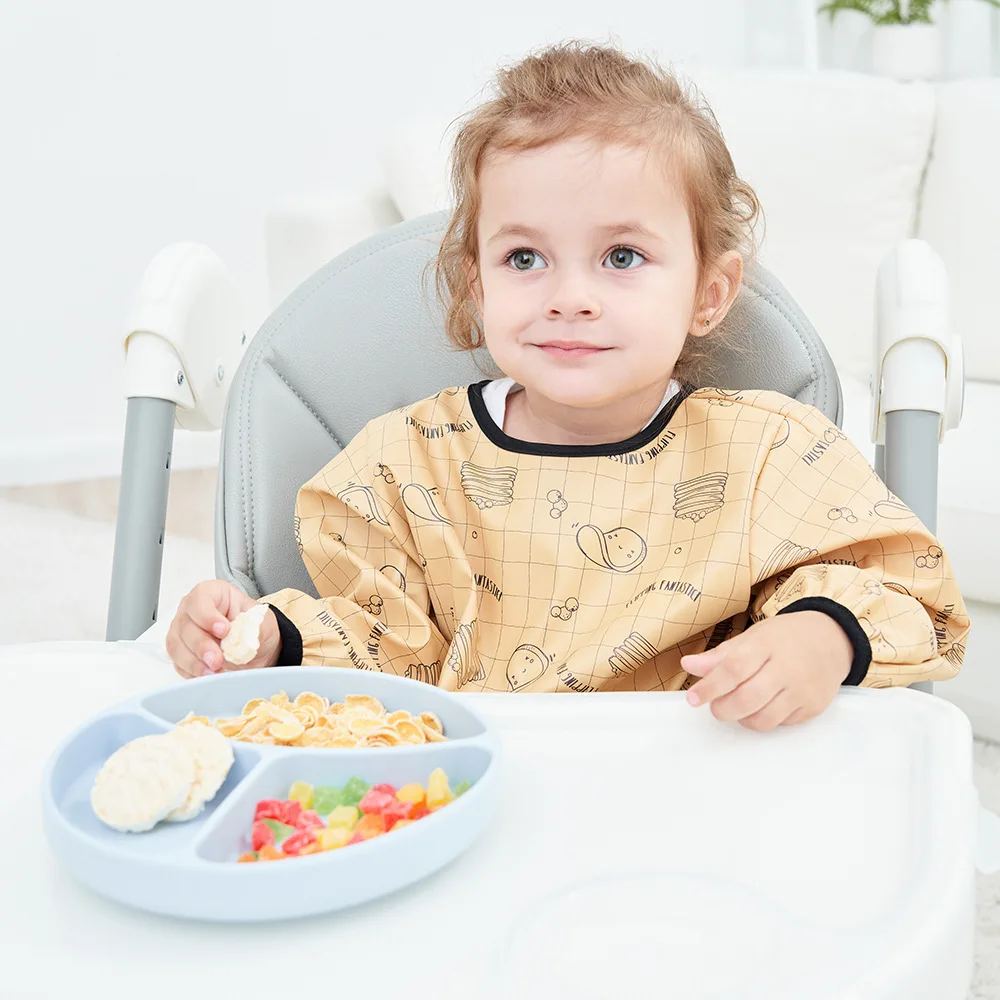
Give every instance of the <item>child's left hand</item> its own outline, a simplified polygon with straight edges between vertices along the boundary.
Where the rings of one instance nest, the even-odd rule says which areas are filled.
[[[691,705],[710,704],[713,715],[723,721],[739,721],[744,727],[759,731],[768,731],[780,726],[804,722],[820,714],[831,703],[850,671],[853,658],[853,647],[845,632],[829,615],[815,611],[801,611],[768,618],[753,625],[741,634],[704,653],[681,657],[681,666],[688,672],[703,678],[689,689],[687,697]]]

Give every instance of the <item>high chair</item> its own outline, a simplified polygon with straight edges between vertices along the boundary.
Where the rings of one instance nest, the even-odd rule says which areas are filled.
[[[490,362],[485,350],[463,355],[447,347],[429,265],[447,221],[441,213],[398,224],[341,254],[308,279],[277,308],[250,343],[242,325],[237,292],[223,264],[206,247],[180,243],[167,248],[150,265],[140,285],[125,341],[128,408],[107,634],[108,640],[136,638],[156,621],[173,427],[222,430],[215,526],[216,572],[255,598],[288,586],[316,595],[295,545],[293,523],[296,492],[373,417],[447,387],[482,379]],[[936,523],[938,441],[961,417],[963,375],[961,345],[948,326],[947,283],[942,263],[925,243],[912,239],[899,246],[884,262],[879,279],[877,365],[879,376],[872,430],[878,443],[877,470],[887,484],[933,531]],[[839,427],[844,412],[838,375],[820,337],[778,280],[759,265],[748,272],[735,304],[719,328],[710,374],[700,382],[733,389],[772,389],[817,407]]]
[[[848,689],[818,720],[765,735],[720,723],[674,694],[470,695],[505,738],[506,812],[476,854],[425,891],[456,966],[440,997],[623,997],[655,985],[664,996],[827,1000],[964,1000],[972,972],[975,856],[987,839],[972,782],[971,731],[966,717],[944,700],[907,690]],[[251,340],[242,327],[235,286],[218,257],[198,244],[175,244],[154,260],[141,283],[125,343],[129,401],[107,639],[135,639],[155,624],[173,427],[222,428],[215,528],[216,573],[255,598],[289,586],[316,595],[294,540],[296,492],[374,417],[448,387],[491,375],[486,354],[464,355],[447,346],[430,265],[447,220],[436,213],[402,223],[365,240],[310,276],[279,306]],[[937,448],[941,435],[961,418],[961,347],[949,331],[944,267],[926,244],[913,240],[896,247],[881,268],[878,285],[877,388],[872,423],[883,481],[934,530]],[[842,416],[841,385],[820,337],[777,279],[755,265],[719,332],[710,383],[728,389],[770,388],[815,406],[838,425]],[[397,961],[426,947],[412,892],[341,922],[333,939],[359,952],[385,940]]]

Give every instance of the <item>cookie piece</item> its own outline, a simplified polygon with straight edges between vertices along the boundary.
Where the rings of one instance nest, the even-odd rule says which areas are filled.
[[[258,654],[260,639],[260,627],[269,609],[266,604],[259,604],[238,614],[231,624],[229,632],[220,642],[222,652],[226,660],[233,665],[243,665],[249,662]]]
[[[192,753],[185,744],[164,734],[140,737],[119,748],[107,759],[96,777],[91,793],[91,801],[95,814],[107,825],[122,832],[142,832],[152,829],[160,820],[185,803],[196,776],[195,760]]]
[[[206,803],[213,799],[225,780],[234,761],[234,752],[228,740],[214,728],[197,721],[179,724],[167,735],[182,744],[193,757],[195,768],[195,776],[184,802],[164,817],[169,822],[183,822],[194,818],[201,813]]]

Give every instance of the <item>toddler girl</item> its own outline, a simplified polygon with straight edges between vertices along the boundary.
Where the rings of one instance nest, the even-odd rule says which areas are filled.
[[[298,493],[296,538],[319,598],[288,588],[268,596],[259,654],[247,667],[304,663],[386,671],[455,690],[554,692],[687,689],[691,704],[710,704],[715,716],[764,731],[821,713],[842,685],[890,686],[952,677],[961,665],[969,622],[946,555],[915,515],[891,495],[847,438],[817,410],[770,391],[723,391],[690,382],[696,350],[720,323],[738,295],[758,213],[756,195],[739,178],[713,115],[667,71],[608,47],[566,43],[527,58],[499,74],[496,97],[470,113],[457,135],[451,160],[455,207],[436,261],[450,339],[465,350],[484,344],[506,377],[452,388],[373,420]],[[257,603],[225,581],[206,581],[184,598],[168,634],[167,651],[185,677],[226,668],[219,645],[236,613]]]

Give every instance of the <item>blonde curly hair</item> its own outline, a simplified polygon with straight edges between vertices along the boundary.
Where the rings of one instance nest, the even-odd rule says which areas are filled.
[[[469,285],[469,276],[479,274],[477,227],[481,199],[478,180],[485,157],[492,152],[530,150],[576,137],[659,151],[683,187],[693,228],[700,289],[706,276],[706,266],[731,250],[739,250],[747,264],[756,256],[755,229],[762,212],[755,192],[737,173],[717,120],[703,97],[693,86],[685,87],[674,73],[649,60],[632,59],[617,47],[573,41],[550,46],[500,70],[494,82],[496,96],[463,115],[451,149],[450,177],[454,210],[433,262],[437,291],[445,308],[447,338],[459,350],[474,350],[484,345],[482,321]],[[694,338],[688,337],[674,372],[681,378],[695,360]]]

